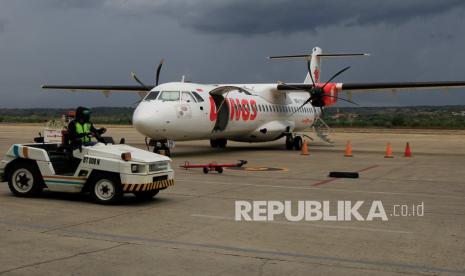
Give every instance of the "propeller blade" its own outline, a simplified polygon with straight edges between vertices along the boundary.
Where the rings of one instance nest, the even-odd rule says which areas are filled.
[[[329,79],[322,87],[323,90],[328,83],[329,83],[338,76],[350,68],[350,66],[346,67],[338,72]]]
[[[314,94],[314,90],[313,90],[315,86],[311,89],[307,90],[305,89],[301,89],[297,87],[290,85],[288,85],[284,83],[283,83],[280,85],[295,89],[300,90],[304,90],[308,92],[309,92],[310,96],[298,109],[289,115],[290,118],[292,116],[299,111],[307,104],[311,101],[312,97],[310,97]],[[312,80],[313,82],[313,77]]]
[[[158,66],[156,73],[156,86],[158,86],[159,82],[160,73],[162,66],[164,62],[164,58],[163,60],[162,58]]]
[[[137,76],[136,76],[134,72],[131,72],[131,77],[142,86],[145,88],[147,88],[145,84],[141,81],[139,80]]]

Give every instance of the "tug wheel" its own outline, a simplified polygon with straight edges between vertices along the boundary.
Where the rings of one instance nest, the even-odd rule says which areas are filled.
[[[209,170],[209,168],[205,167],[203,169],[203,173],[206,174],[208,174]]]
[[[8,185],[12,193],[16,196],[26,197],[30,197],[38,195],[42,190],[44,186],[43,180],[39,171],[36,164],[29,162],[20,161],[15,163],[10,170]]]
[[[119,176],[115,175],[108,175],[100,174],[95,176],[93,180],[91,185],[90,192],[92,198],[96,203],[108,205],[115,204],[119,202],[123,198],[123,193]]]

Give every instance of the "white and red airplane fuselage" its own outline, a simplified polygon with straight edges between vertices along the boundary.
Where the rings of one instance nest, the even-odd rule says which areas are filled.
[[[174,82],[162,84],[154,88],[137,107],[133,116],[133,124],[138,131],[146,136],[156,140],[175,140],[179,141],[209,139],[223,139],[247,142],[256,142],[271,141],[282,137],[284,133],[291,133],[300,132],[311,127],[315,120],[320,114],[320,109],[309,104],[298,110],[309,96],[308,94],[277,91],[276,84],[232,84],[231,87],[241,87],[243,91],[231,90],[219,96],[216,102],[211,92],[218,88],[218,86],[193,83]]]

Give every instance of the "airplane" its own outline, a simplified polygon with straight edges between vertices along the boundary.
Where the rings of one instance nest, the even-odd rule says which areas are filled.
[[[451,88],[465,87],[465,81],[362,83],[342,83],[331,81],[351,67],[346,67],[334,75],[326,82],[320,82],[321,59],[357,56],[366,56],[370,54],[348,53],[325,54],[320,47],[314,47],[311,54],[280,56],[271,56],[270,59],[304,59],[307,63],[307,74],[303,83],[283,83],[221,84],[205,84],[182,81],[159,84],[160,72],[163,63],[163,59],[157,68],[155,85],[147,86],[132,73],[132,77],[140,85],[128,86],[81,85],[43,85],[42,89],[55,89],[68,90],[73,92],[78,90],[103,92],[107,96],[113,92],[131,92],[138,93],[141,99],[133,114],[132,123],[136,130],[146,137],[146,144],[152,146],[155,153],[164,150],[169,156],[171,141],[209,140],[212,148],[225,148],[228,140],[240,142],[265,142],[285,138],[285,148],[289,150],[300,150],[303,144],[302,133],[312,127],[322,117],[324,108],[333,105],[339,100],[353,103],[350,98],[351,93],[370,91]],[[345,99],[337,95],[345,91],[349,97]]]

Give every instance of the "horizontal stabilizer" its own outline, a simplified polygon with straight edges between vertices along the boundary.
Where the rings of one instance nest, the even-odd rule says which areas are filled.
[[[317,54],[314,56],[321,57],[345,57],[364,56],[370,56],[370,54],[366,53],[332,53],[334,54],[328,53],[330,54]],[[266,58],[270,59],[298,59],[311,60],[312,56],[311,54],[304,54],[300,55],[288,55],[274,56],[270,56]]]

